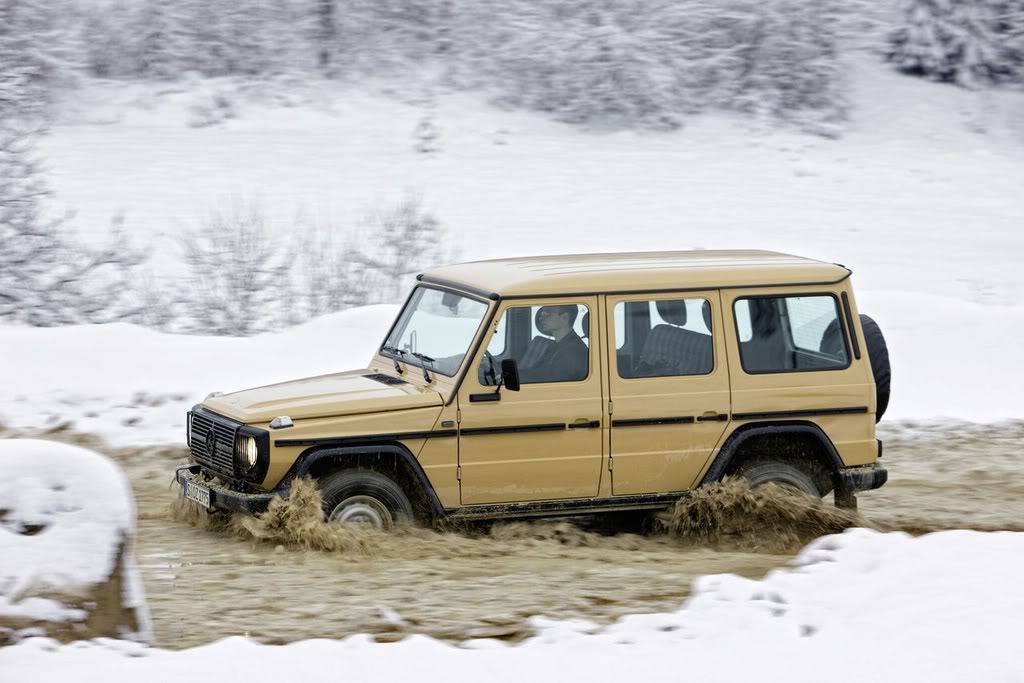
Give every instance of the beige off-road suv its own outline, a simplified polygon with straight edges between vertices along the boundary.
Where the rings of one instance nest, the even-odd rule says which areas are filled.
[[[748,477],[753,483],[778,482],[819,497],[834,491],[836,505],[854,507],[857,492],[883,486],[887,477],[874,427],[889,400],[889,362],[882,335],[869,317],[859,316],[847,267],[765,251],[696,251],[532,257],[465,263],[423,273],[367,368],[212,396],[186,414],[192,462],[175,472],[184,496],[212,508],[258,513],[300,477],[311,477],[321,488],[326,519],[388,528],[396,523],[523,516],[550,516],[667,507],[696,487],[729,475]]]

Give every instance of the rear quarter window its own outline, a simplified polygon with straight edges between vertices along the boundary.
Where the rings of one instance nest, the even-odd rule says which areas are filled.
[[[839,370],[849,367],[849,351],[838,298],[831,294],[813,294],[794,296],[764,296],[740,298],[734,304],[734,316],[743,370],[749,374]]]

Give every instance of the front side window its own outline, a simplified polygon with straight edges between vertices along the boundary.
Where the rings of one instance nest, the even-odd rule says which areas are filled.
[[[589,376],[589,310],[584,304],[568,303],[533,306],[510,307],[504,312],[479,368],[479,380],[483,385],[495,386],[500,376],[501,360],[514,359],[518,368],[521,384],[582,381]]]
[[[461,294],[423,287],[418,287],[400,314],[394,327],[381,349],[384,354],[406,363],[423,367],[450,377],[456,374],[488,308],[486,303]]]
[[[842,369],[849,366],[849,357],[837,298],[831,295],[811,295],[807,296],[741,298],[734,303],[734,310],[742,364],[747,373],[766,373]]]
[[[711,310],[710,302],[702,298],[618,302],[614,307],[613,314],[618,373],[621,378],[664,377],[702,375],[712,372],[714,363]]]

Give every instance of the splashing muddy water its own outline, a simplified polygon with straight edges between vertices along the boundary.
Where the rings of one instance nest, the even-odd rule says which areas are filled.
[[[670,534],[684,542],[708,545],[717,549],[757,552],[794,553],[812,540],[824,535],[838,533],[853,527],[878,528],[856,512],[841,509],[788,488],[772,484],[752,488],[746,480],[727,480],[701,488],[677,503],[662,524]]]

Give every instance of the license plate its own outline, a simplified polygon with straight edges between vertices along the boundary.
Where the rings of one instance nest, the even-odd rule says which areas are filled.
[[[184,481],[183,496],[208,508],[210,507],[210,488],[191,481]]]

